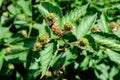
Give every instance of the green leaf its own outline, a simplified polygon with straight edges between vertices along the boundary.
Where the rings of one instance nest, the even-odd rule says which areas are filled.
[[[19,12],[20,14],[20,8],[16,7],[16,6],[12,4],[7,7],[10,13],[14,15],[18,14]]]
[[[13,46],[9,48],[8,51],[7,53],[6,51],[7,56],[6,54],[5,59],[5,60],[9,61],[7,60],[17,59],[21,61],[26,61],[26,60],[28,53],[29,49],[24,47],[18,46]]]
[[[55,57],[53,62],[55,62],[51,64],[53,65],[51,65],[54,70],[60,70],[63,65],[64,65],[66,57],[66,54],[62,53],[59,54]]]
[[[19,72],[16,72],[16,80],[24,80],[22,76]]]
[[[78,55],[77,56],[77,52],[74,48],[71,52],[70,50],[66,50],[64,53],[64,55],[66,55],[65,65],[64,63],[65,67],[66,66],[72,63],[72,61],[73,63],[75,59],[76,59]],[[72,51],[76,51],[74,53]]]
[[[89,44],[86,48],[86,50],[90,51],[94,53],[94,50],[96,50],[97,52],[98,48],[98,47],[96,43],[95,42],[95,41],[92,36],[88,35],[86,35],[85,38],[87,38],[89,42]]]
[[[39,67],[38,68],[38,63],[36,62],[31,62],[29,69],[38,69]]]
[[[28,16],[32,16],[32,12],[31,11],[32,9],[30,5],[31,5],[31,1],[27,0],[29,1],[22,0],[20,0],[17,2],[18,4],[22,9]]]
[[[82,69],[83,70],[89,69],[88,68],[89,63],[90,61],[90,56],[86,56],[80,65],[80,66]]]
[[[0,8],[3,2],[3,0],[0,0]]]
[[[96,13],[95,15],[82,19],[82,20],[79,26],[76,26],[75,30],[73,30],[73,34],[75,35],[78,40],[84,36],[88,33],[92,26],[95,22],[97,15]]]
[[[88,7],[88,3],[87,5],[81,7],[77,9],[72,10],[71,12],[65,15],[63,20],[64,24],[69,21],[73,22],[80,18],[81,16],[85,15],[87,7]]]
[[[11,17],[7,19],[6,19],[2,25],[6,27],[11,27],[12,26],[11,23],[13,23],[14,19],[15,19],[16,15],[15,15]]]
[[[47,71],[50,64],[50,62],[54,53],[57,49],[56,43],[49,43],[45,45],[44,49],[43,49],[39,52],[40,54],[40,65],[41,63],[40,69],[42,73],[41,78],[45,75],[46,71]]]
[[[94,71],[95,69],[95,73],[98,79],[99,78],[101,80],[107,80],[109,78],[109,74],[108,71],[110,67],[111,66],[106,65],[103,63],[101,64],[96,65]],[[98,72],[99,70],[99,74]]]
[[[113,66],[110,71],[109,75],[109,77],[110,75],[109,80],[114,80],[114,76],[119,72],[119,69],[114,66]]]
[[[14,21],[14,24],[17,25],[27,25],[29,23],[26,21],[21,21],[23,20],[19,21]]]
[[[62,13],[60,8],[48,2],[45,2],[41,3],[39,6],[38,4],[38,8],[41,14],[42,14],[45,19],[47,18],[45,17],[47,17],[49,13],[55,13],[56,15],[57,21],[55,22],[59,25],[63,24],[62,23]]]
[[[119,38],[113,34],[111,34],[99,32],[100,33],[95,33],[91,34],[91,35],[95,40],[98,44],[106,47],[112,50],[119,51],[120,51],[120,38]]]
[[[31,38],[33,37],[29,38],[23,39],[22,38],[11,43],[15,45],[12,47],[16,46],[18,46],[18,48],[20,47],[24,49],[24,48],[29,49],[33,48],[35,41],[36,43],[36,38]],[[17,48],[17,47],[16,47],[16,48]]]
[[[107,54],[104,53],[104,50],[100,49],[97,53],[96,57],[98,57],[97,61],[96,59],[95,62],[96,64],[108,57]]]
[[[59,43],[58,45],[59,42],[57,42],[56,47],[57,50],[53,53],[55,54],[53,55],[51,60],[50,63],[49,67],[52,67],[56,61],[57,60],[56,57],[59,57],[57,55],[59,47]]]
[[[29,48],[18,46],[11,46],[13,47],[9,47],[9,51],[5,53],[10,54],[16,54],[24,51],[29,50]]]
[[[45,23],[45,19],[42,24],[39,24],[37,23],[32,26],[33,28],[38,30],[39,34],[42,33],[47,34],[49,38],[58,38],[58,36],[54,35],[54,34],[50,28],[51,27],[47,26],[46,21]]]
[[[101,29],[102,32],[108,32],[106,33],[111,32],[110,28],[108,24],[109,24],[107,18],[103,13],[100,17],[100,20],[98,20],[98,24],[100,29]]]
[[[24,42],[24,47],[29,48],[33,48],[35,41],[36,43],[36,38],[28,38],[23,40]],[[21,43],[22,43],[22,42],[21,41]]]
[[[35,23],[37,24],[33,24],[32,28],[33,26],[33,28],[38,30],[40,35],[41,32],[42,33],[47,34],[50,38],[51,34],[50,36],[51,33],[49,27],[47,26],[45,21],[44,20],[42,24]]]
[[[0,51],[0,71],[1,69],[3,64],[5,52],[3,49]]]
[[[107,54],[111,61],[115,62],[115,63],[120,65],[120,54],[116,52],[109,49],[108,49],[104,52]]]
[[[0,24],[0,39],[7,38],[8,38],[12,35],[10,31],[9,30],[9,26],[8,28],[4,27],[3,28]]]
[[[46,18],[49,13],[48,10],[43,7],[42,4],[39,4],[38,7],[39,11],[44,18]]]
[[[56,70],[60,70],[62,66],[63,67],[64,66],[62,65],[67,66],[72,63],[73,63],[75,59],[76,59],[78,54],[79,54],[78,50],[74,48],[75,49],[68,50],[64,50],[66,51],[62,52],[55,57],[54,59],[54,63],[52,65],[53,69]]]
[[[120,29],[117,29],[119,30],[112,32],[116,35],[120,38]]]

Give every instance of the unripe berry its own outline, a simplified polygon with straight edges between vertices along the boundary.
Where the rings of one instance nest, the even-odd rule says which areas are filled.
[[[55,23],[56,21],[56,15],[53,13],[49,13],[47,17],[48,24],[51,25]]]
[[[45,34],[40,34],[38,37],[38,42],[42,43],[40,44],[45,44],[49,42],[48,36]]]
[[[34,49],[37,51],[41,49],[42,47],[41,43],[37,42],[35,42],[34,45]]]
[[[8,12],[3,12],[3,16],[6,18],[8,18],[9,14],[8,16]]]
[[[48,19],[51,20],[55,18],[55,14],[53,13],[49,13],[48,15]]]
[[[21,33],[24,37],[25,38],[27,38],[27,31],[26,30],[22,30]]]
[[[6,47],[8,48],[5,48],[5,52],[8,53],[10,52],[10,47]]]
[[[87,38],[81,38],[78,44],[79,47],[83,49],[89,44],[89,42]]]
[[[70,32],[73,28],[73,24],[71,22],[67,22],[66,24],[65,22],[64,29],[66,32]]]
[[[8,67],[10,70],[14,70],[15,68],[16,67],[12,64],[9,64]]]
[[[60,27],[56,24],[55,23],[52,27],[52,30],[55,35],[62,36],[62,32]]]
[[[110,24],[109,24],[111,29],[113,30],[111,31],[115,31],[118,30],[119,26],[118,24],[114,22],[110,22]]]
[[[52,76],[52,75],[51,71],[47,71],[45,75],[46,77],[47,78]]]
[[[96,25],[95,24],[91,30],[91,32],[99,32],[100,30],[98,26]]]
[[[44,34],[40,34],[39,37],[39,41],[42,42],[46,40],[47,36]]]
[[[53,73],[54,75],[58,77],[62,75],[63,73],[63,72],[59,70],[55,70]]]

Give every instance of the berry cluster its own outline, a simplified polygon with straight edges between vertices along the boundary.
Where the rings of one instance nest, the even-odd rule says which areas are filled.
[[[40,34],[37,38],[37,40],[34,45],[34,49],[37,51],[41,49],[43,47],[41,46],[49,42],[49,39],[47,35],[45,34]]]
[[[63,33],[60,27],[60,26],[55,23],[56,21],[56,15],[53,13],[49,13],[47,18],[46,18],[49,25],[50,27],[51,25],[51,28],[54,34],[58,36],[63,36]],[[66,22],[64,26],[64,33],[72,31],[73,28],[73,24],[70,22]]]

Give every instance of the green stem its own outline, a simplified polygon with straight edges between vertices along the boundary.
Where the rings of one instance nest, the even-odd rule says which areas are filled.
[[[29,39],[32,29],[32,25],[30,23],[29,28],[28,37]]]
[[[9,44],[5,43],[7,44],[4,44],[4,46],[8,46],[11,47],[13,45]]]

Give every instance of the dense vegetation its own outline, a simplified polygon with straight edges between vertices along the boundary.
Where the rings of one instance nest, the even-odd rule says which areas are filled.
[[[0,80],[40,80],[38,79],[45,80],[119,80],[120,78],[120,20],[120,0],[0,0]]]

